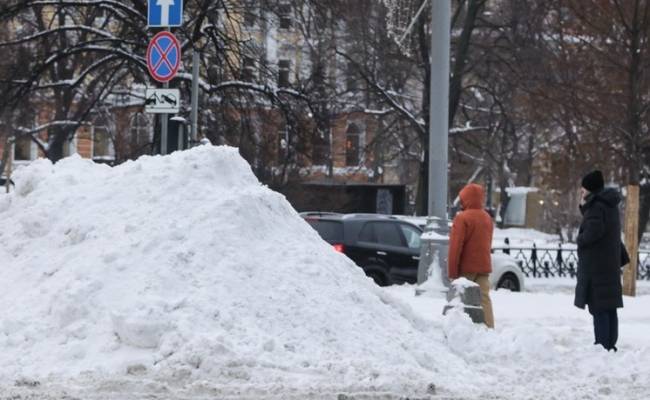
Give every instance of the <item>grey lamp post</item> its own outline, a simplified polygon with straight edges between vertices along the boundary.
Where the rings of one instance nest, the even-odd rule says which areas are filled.
[[[446,271],[449,236],[447,213],[448,181],[448,115],[449,99],[450,31],[451,5],[450,0],[431,0],[431,13],[430,91],[429,150],[428,212],[429,216],[423,237],[418,272],[419,293],[426,290],[443,290],[448,280]]]

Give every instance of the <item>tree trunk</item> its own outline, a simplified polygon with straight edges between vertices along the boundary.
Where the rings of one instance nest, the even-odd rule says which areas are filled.
[[[423,61],[424,77],[422,92],[421,112],[424,120],[425,132],[421,137],[421,143],[423,151],[423,159],[420,163],[418,176],[416,196],[416,215],[428,215],[428,179],[429,157],[429,135],[430,131],[429,126],[430,81],[431,77],[430,69],[429,48],[429,37],[427,33],[425,18],[420,18],[418,26],[418,39],[420,54]]]
[[[428,208],[428,174],[429,154],[428,149],[424,151],[424,160],[420,164],[418,176],[416,196],[416,215],[421,216],[427,216],[429,211]]]
[[[462,31],[454,55],[452,75],[450,79],[449,98],[449,125],[452,126],[460,100],[462,89],[462,82],[465,71],[465,66],[468,59],[472,34],[476,24],[476,20],[482,9],[485,4],[486,0],[468,0],[467,13],[465,17]]]
[[[506,190],[508,186],[507,183],[507,179],[501,177],[500,182],[500,205],[499,214],[500,220],[497,224],[499,228],[504,228],[505,224],[505,216],[506,212],[510,199]]]
[[[46,156],[52,163],[55,163],[63,158],[64,158],[64,146],[70,134],[70,128],[66,127],[53,127],[48,130],[48,138],[49,148],[47,149]],[[73,133],[77,129],[73,127]],[[53,140],[49,140],[52,136]]]
[[[8,164],[8,162],[10,155],[10,151],[12,143],[11,138],[10,136],[6,136],[4,146],[3,144],[3,149],[2,156],[0,160],[0,177],[3,173],[5,168]]]

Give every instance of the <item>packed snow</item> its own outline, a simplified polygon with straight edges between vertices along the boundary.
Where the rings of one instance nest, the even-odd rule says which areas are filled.
[[[3,277],[0,281],[0,399],[296,399],[647,399],[650,385],[650,284],[640,283],[638,298],[625,298],[626,307],[620,311],[619,353],[608,353],[593,343],[589,313],[572,306],[572,280],[526,280],[526,293],[492,292],[497,329],[476,325],[460,312],[441,313],[445,302],[443,293],[416,296],[412,285],[378,288],[352,262],[322,241],[281,196],[260,184],[236,149],[207,145],[166,156],[147,157],[112,168],[73,156],[54,165],[41,159],[16,173],[16,192],[0,196],[0,257]]]

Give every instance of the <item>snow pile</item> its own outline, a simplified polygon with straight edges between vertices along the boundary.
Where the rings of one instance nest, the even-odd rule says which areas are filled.
[[[335,252],[300,218],[283,197],[260,184],[235,148],[204,146],[163,157],[147,157],[112,168],[73,156],[54,165],[42,159],[16,173],[16,192],[0,196],[0,257],[3,277],[0,281],[0,383],[69,381],[96,382],[106,391],[129,387],[127,382],[150,382],[150,388],[163,391],[180,388],[210,395],[247,394],[254,396],[310,392],[381,392],[405,395],[426,393],[429,383],[455,393],[471,374],[464,360],[451,353],[436,326],[415,316],[410,308],[375,286],[348,258]]]

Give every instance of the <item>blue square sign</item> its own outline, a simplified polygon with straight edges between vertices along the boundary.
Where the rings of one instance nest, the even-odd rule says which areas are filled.
[[[182,25],[183,13],[183,0],[148,0],[148,27],[177,27]]]

